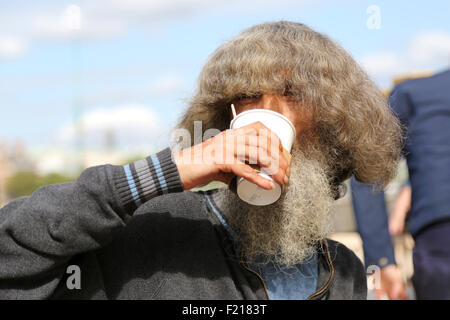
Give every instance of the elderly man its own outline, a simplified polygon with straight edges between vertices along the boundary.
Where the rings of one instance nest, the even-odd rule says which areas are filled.
[[[401,130],[395,117],[387,107],[384,97],[349,55],[331,40],[301,24],[281,21],[253,26],[219,47],[208,60],[199,77],[198,88],[176,129],[194,134],[194,121],[200,121],[206,137],[194,143],[185,140],[145,159],[123,166],[105,165],[86,169],[76,182],[43,187],[29,197],[12,201],[0,211],[0,298],[167,299],[364,299],[366,295],[365,272],[359,259],[343,245],[327,239],[330,207],[342,192],[342,183],[353,175],[360,181],[386,185],[395,170],[401,144]],[[268,109],[282,114],[295,125],[297,135],[290,155],[280,145],[278,138],[259,121],[237,129],[228,129],[231,118],[230,104],[235,105],[237,113],[252,109]],[[261,168],[276,162],[272,175],[274,182],[284,186],[281,198],[270,206],[253,206],[242,201],[234,192],[235,176],[242,177],[264,189],[273,189],[273,182],[258,175],[250,160]],[[222,181],[230,186],[211,192],[193,192],[188,190],[211,181]],[[228,161],[218,161],[220,153]]]

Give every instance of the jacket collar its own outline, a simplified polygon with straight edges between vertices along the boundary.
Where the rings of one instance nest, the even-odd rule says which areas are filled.
[[[330,248],[327,239],[323,239],[317,244],[318,262],[318,270],[317,291],[310,295],[306,300],[315,300],[326,299],[328,291],[334,279],[335,271],[331,257]],[[221,221],[222,215],[218,212],[214,212],[217,210],[217,206],[212,196],[217,190],[212,190],[208,191],[200,191],[204,196],[207,209],[212,214],[207,216],[209,220],[220,229],[226,228],[226,222]],[[227,228],[227,232],[221,232],[223,244],[230,249],[229,235],[234,237],[238,236],[231,234]],[[234,257],[239,257],[239,253],[234,253]],[[261,287],[265,286],[260,278]],[[223,237],[229,238],[225,240]]]

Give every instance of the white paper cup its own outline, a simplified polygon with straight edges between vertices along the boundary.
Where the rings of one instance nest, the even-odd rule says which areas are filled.
[[[296,134],[295,126],[283,115],[274,111],[265,109],[252,109],[239,114],[231,121],[230,126],[231,129],[240,128],[255,122],[261,122],[279,137],[284,148],[290,153]],[[282,190],[281,186],[272,179],[268,174],[264,173],[262,168],[262,172],[257,173],[261,176],[274,182],[275,188],[271,190],[264,189],[241,177],[238,177],[237,182],[237,195],[244,201],[253,205],[263,206],[271,204],[275,202],[280,198]]]
[[[245,111],[239,114],[232,120],[230,124],[230,128],[233,129],[243,127],[250,124],[258,121],[262,123],[277,135],[280,139],[284,148],[290,152],[296,135],[296,131],[294,125],[286,117],[279,113],[271,110],[263,109],[250,109],[252,110]]]

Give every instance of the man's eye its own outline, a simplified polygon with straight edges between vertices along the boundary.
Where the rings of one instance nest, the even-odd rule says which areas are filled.
[[[258,95],[251,95],[243,94],[238,97],[239,102],[240,101],[244,101],[247,100],[256,99],[260,96]]]
[[[293,92],[289,90],[285,90],[283,94],[283,96],[292,97],[294,96],[294,93]]]

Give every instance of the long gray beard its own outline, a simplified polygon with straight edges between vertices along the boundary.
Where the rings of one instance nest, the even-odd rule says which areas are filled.
[[[241,236],[242,242],[238,244],[247,262],[255,264],[263,264],[271,262],[284,267],[290,267],[305,261],[316,251],[318,242],[330,232],[330,210],[334,201],[324,166],[317,160],[309,159],[294,145],[292,153],[290,181],[280,199],[273,204],[261,207],[251,205],[239,199],[237,195],[228,189],[221,189],[213,195],[214,200],[232,229]]]

